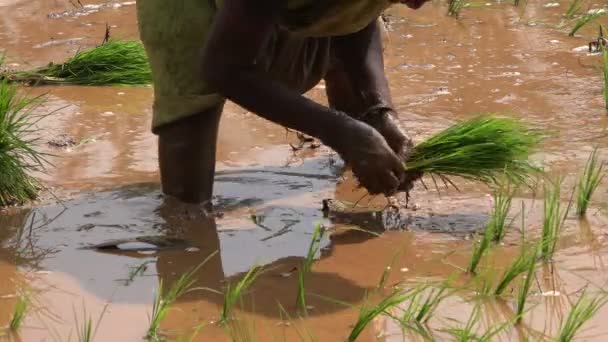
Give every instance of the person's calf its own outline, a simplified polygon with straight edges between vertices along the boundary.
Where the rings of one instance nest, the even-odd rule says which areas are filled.
[[[197,114],[156,129],[159,137],[159,159],[162,188],[163,193],[175,197],[185,203],[195,203],[210,202],[213,194],[213,189],[217,140],[220,118],[223,106]]]

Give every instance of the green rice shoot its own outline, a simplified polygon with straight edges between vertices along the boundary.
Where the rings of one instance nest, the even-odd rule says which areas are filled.
[[[25,317],[30,303],[30,299],[27,295],[23,294],[18,297],[9,326],[11,330],[16,331],[20,328]]]
[[[578,181],[577,194],[577,206],[576,213],[579,217],[583,217],[587,210],[593,194],[600,184],[604,176],[603,163],[598,160],[598,148],[596,147],[591,154],[587,162],[583,172]]]
[[[494,293],[497,296],[501,296],[511,283],[520,275],[524,273],[529,270],[532,266],[529,264],[535,264],[537,259],[537,249],[523,246],[519,255],[508,267],[502,274],[497,283]]]
[[[415,146],[406,166],[407,171],[411,172],[426,173],[432,176],[437,176],[446,183],[453,184],[448,177],[456,176],[475,181],[494,184],[501,180],[506,180],[514,184],[526,183],[530,175],[540,170],[529,162],[528,158],[541,141],[541,134],[537,131],[531,129],[518,120],[488,116],[481,116],[457,124],[439,133],[427,140]]]
[[[507,328],[513,322],[509,321],[501,325],[496,326],[487,330],[481,335],[477,334],[478,324],[481,320],[481,305],[477,304],[474,308],[466,323],[460,327],[451,328],[444,330],[453,337],[453,341],[464,342],[476,341],[479,342],[488,342],[493,341],[493,338]]]
[[[46,162],[45,155],[37,150],[39,139],[35,136],[39,129],[35,126],[44,116],[33,113],[39,106],[42,101],[42,97],[30,97],[18,94],[18,88],[4,79],[0,84],[0,171],[0,207],[15,204],[21,204],[37,198],[38,191],[41,187],[38,181],[28,173],[42,170]]]
[[[600,45],[602,56],[602,71],[604,84],[603,91],[603,95],[606,109],[608,110],[608,51],[606,51],[606,47],[600,43]],[[601,25],[600,28],[601,32],[603,32],[603,29]]]
[[[578,30],[590,23],[598,19],[606,14],[607,12],[606,10],[602,8],[603,9],[599,9],[591,10],[589,11],[585,14],[576,22],[574,26],[571,30],[569,34],[569,36],[574,36]]]
[[[586,0],[572,0],[569,6],[564,15],[565,19],[572,19],[582,10],[582,6],[585,1]]]
[[[234,306],[240,301],[242,297],[260,275],[264,271],[262,267],[256,264],[254,264],[244,277],[235,285],[229,283],[224,292],[224,301],[219,322],[222,325],[226,325],[232,317]]]
[[[161,278],[154,299],[152,313],[149,317],[149,326],[146,335],[147,340],[158,341],[164,339],[160,333],[160,325],[166,316],[171,305],[180,297],[191,290],[195,282],[195,276],[199,269],[205,265],[218,252],[214,252],[205,259],[202,263],[180,276],[165,293],[163,281]]]
[[[526,273],[522,280],[518,293],[517,298],[517,307],[516,324],[520,323],[523,317],[524,312],[526,303],[532,284],[532,279],[534,278],[536,269],[536,264],[535,260],[533,260],[528,262],[528,268]],[[536,251],[532,254],[536,257],[538,252]]]
[[[355,324],[347,340],[349,342],[356,341],[365,328],[377,317],[388,312],[388,311],[411,298],[411,297],[417,293],[413,291],[407,292],[403,292],[398,290],[383,299],[375,306],[370,306],[364,305],[360,310],[357,322]]]
[[[482,258],[487,252],[491,244],[491,242],[494,236],[493,226],[489,224],[485,228],[483,234],[480,239],[475,241],[473,251],[467,268],[467,272],[471,274],[475,274]]]
[[[465,5],[465,1],[463,0],[448,0],[448,13],[447,11],[448,16],[456,17],[457,18],[458,17],[461,10]]]
[[[81,324],[76,317],[76,331],[79,342],[89,342],[93,341],[94,336],[92,319],[91,316],[87,315],[86,309],[84,309],[83,314],[83,319]]]
[[[608,295],[604,293],[600,294],[593,298],[590,298],[585,289],[577,301],[572,307],[555,340],[558,342],[568,342],[572,341],[577,333],[587,321],[591,319],[608,301]]]
[[[449,294],[445,291],[449,290],[447,284],[442,284],[440,287],[436,288],[430,286],[426,286],[412,297],[407,307],[404,311],[400,320],[402,322],[414,322],[424,324],[428,322],[439,305]]]
[[[549,186],[550,185],[545,184],[544,189],[544,202],[543,223],[541,235],[541,245],[540,247],[542,260],[550,260],[555,252],[560,233],[569,210],[570,206],[569,203],[567,208],[563,208],[560,201],[562,179],[559,179]]]
[[[94,86],[117,85],[128,85],[132,86],[143,85],[148,85],[152,83],[151,71],[145,50],[141,42],[135,41],[126,41],[110,40],[105,43],[89,50],[77,52],[75,56],[60,64],[49,64],[48,66],[29,71],[21,71],[8,74],[7,78],[13,81],[35,84],[65,84]]]
[[[507,216],[511,208],[514,191],[508,186],[502,186],[494,191],[493,197],[494,207],[488,224],[491,228],[493,235],[492,240],[497,243],[501,242],[506,234],[506,230],[508,226],[507,221]]]
[[[307,311],[306,296],[306,279],[307,275],[311,272],[315,257],[319,251],[321,242],[325,233],[325,229],[319,224],[317,224],[314,231],[307,253],[306,257],[300,268],[298,272],[298,288],[297,299],[296,301],[299,309],[305,312]]]

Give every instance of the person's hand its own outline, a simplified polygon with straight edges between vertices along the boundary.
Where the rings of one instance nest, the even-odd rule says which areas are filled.
[[[406,133],[399,123],[395,118],[396,114],[391,110],[384,109],[380,109],[366,113],[362,120],[374,128],[383,136],[390,147],[399,157],[405,166],[410,156],[414,146],[412,139]],[[399,191],[409,192],[413,187],[413,183],[423,175],[419,172],[406,172],[402,182],[398,188]]]
[[[335,148],[347,164],[351,166],[353,172],[363,187],[367,189],[370,194],[384,194],[388,196],[392,195],[397,192],[406,176],[403,162],[387,143],[383,136],[375,129],[363,122],[352,119],[349,119],[345,124],[344,130],[340,136],[339,142]]]

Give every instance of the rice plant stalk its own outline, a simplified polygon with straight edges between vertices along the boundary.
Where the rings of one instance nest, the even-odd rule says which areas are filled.
[[[296,301],[298,306],[303,312],[307,311],[305,284],[307,275],[311,272],[314,259],[320,249],[320,245],[324,235],[325,231],[323,227],[319,224],[317,224],[314,231],[307,253],[306,257],[299,270],[298,275],[298,290],[297,297]]]
[[[9,326],[11,330],[15,331],[20,328],[29,306],[30,302],[30,298],[25,294],[23,294],[18,297]]]
[[[544,260],[548,260],[552,258],[555,251],[558,239],[570,207],[571,201],[566,208],[562,208],[560,201],[562,179],[559,179],[553,183],[551,187],[544,185],[544,204],[543,223],[541,235],[541,256]]]
[[[15,204],[20,204],[36,198],[40,185],[38,181],[27,173],[41,170],[47,162],[44,154],[37,150],[39,139],[36,135],[38,131],[36,124],[44,117],[33,113],[42,101],[42,97],[30,97],[18,94],[18,88],[5,80],[0,82],[0,203],[0,207]]]
[[[576,15],[581,11],[582,7],[583,4],[585,0],[572,0],[567,10],[563,16],[567,19],[573,19],[575,15]]]
[[[146,335],[147,340],[157,341],[162,339],[160,332],[160,325],[166,316],[171,305],[180,297],[191,290],[195,282],[195,278],[194,277],[200,268],[204,266],[209,260],[217,254],[217,252],[215,252],[210,255],[201,263],[189,271],[181,275],[172,285],[165,294],[164,288],[163,279],[160,279],[158,288],[156,292],[153,304],[152,313],[149,317],[150,323]]]
[[[232,316],[232,314],[234,307],[244,294],[261,274],[263,272],[263,268],[255,263],[243,278],[235,285],[229,283],[224,292],[224,301],[219,322],[222,325],[226,325]]]
[[[594,298],[590,298],[587,294],[585,290],[571,309],[566,320],[563,324],[558,335],[555,340],[558,342],[570,342],[585,323],[595,315],[599,310],[602,307],[608,302],[608,295],[604,294],[601,294]]]
[[[590,10],[579,19],[571,30],[569,34],[569,36],[574,36],[578,30],[579,30],[586,25],[592,22],[605,15],[608,12],[604,9],[598,9],[594,10]]]
[[[408,292],[394,291],[393,293],[383,299],[381,302],[374,306],[369,306],[365,305],[361,307],[357,321],[352,329],[347,341],[351,342],[356,341],[359,336],[363,331],[375,318],[409,299],[418,292],[412,291]]]
[[[105,43],[90,50],[77,52],[75,56],[63,63],[57,64],[52,63],[45,67],[28,71],[19,71],[8,74],[5,78],[12,81],[36,84],[67,84],[96,86],[111,85],[146,85],[151,84],[152,80],[151,72],[146,53],[142,43],[137,41],[124,41],[110,40]]]
[[[588,208],[591,197],[600,184],[604,176],[603,167],[603,163],[598,160],[598,148],[596,147],[591,154],[587,162],[583,172],[578,181],[577,198],[577,205],[576,214],[580,217],[584,216]],[[604,49],[603,51],[604,56],[608,56]]]
[[[536,173],[540,170],[529,162],[528,158],[541,141],[542,136],[540,132],[529,128],[518,120],[494,117],[489,114],[459,123],[439,133],[414,147],[406,166],[406,171],[414,173],[425,173],[437,176],[445,182],[450,183],[449,177],[456,176],[470,180],[493,184],[504,178],[512,184],[521,184],[526,182],[531,174]]]
[[[514,191],[508,186],[504,187],[501,187],[495,190],[493,197],[494,201],[494,208],[488,224],[492,227],[493,235],[493,241],[497,243],[502,241],[506,233],[507,224],[506,219],[511,207]]]
[[[487,252],[493,238],[495,234],[493,230],[494,227],[491,225],[487,225],[481,238],[481,239],[475,242],[473,252],[471,256],[467,270],[468,273],[475,274],[478,266],[482,258]]]

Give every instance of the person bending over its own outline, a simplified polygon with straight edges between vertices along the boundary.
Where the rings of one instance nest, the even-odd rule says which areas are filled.
[[[195,203],[209,201],[212,197],[219,121],[226,98],[265,119],[315,137],[338,153],[351,168],[361,184],[372,194],[392,195],[399,191],[408,191],[417,175],[408,175],[403,167],[413,143],[393,117],[395,113],[384,68],[380,15],[391,5],[402,3],[416,10],[427,0],[139,0],[137,5],[140,34],[148,55],[153,75],[155,96],[153,120],[153,132],[159,136],[159,161],[163,192],[184,202]],[[321,81],[325,79],[329,108],[302,96]]]

